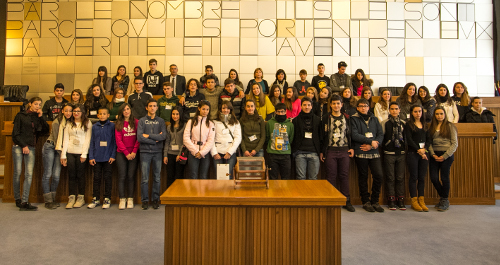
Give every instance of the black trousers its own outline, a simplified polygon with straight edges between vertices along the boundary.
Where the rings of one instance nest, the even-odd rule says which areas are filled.
[[[429,160],[422,159],[422,158],[418,153],[414,152],[409,152],[407,155],[407,162],[410,175],[409,184],[409,191],[411,197],[424,196],[425,182],[425,178],[428,170]]]
[[[269,174],[269,178],[274,180],[278,180],[280,175],[282,180],[286,180],[290,179],[291,171],[291,158],[289,154],[268,154],[269,159],[268,160]]]
[[[85,178],[85,172],[87,160],[82,163],[80,160],[81,154],[69,154],[68,152],[67,157],[68,175],[69,195],[85,195],[85,185],[86,187]]]
[[[387,194],[389,196],[404,196],[404,181],[406,165],[405,162],[405,155],[398,155],[384,154],[384,167],[386,180]]]
[[[168,161],[168,162],[166,166],[167,168],[167,188],[177,179],[183,179],[184,177],[185,165],[181,165],[180,163],[176,162],[176,159],[177,155],[169,154],[167,155]]]
[[[381,189],[383,174],[382,166],[380,158],[368,159],[355,157],[355,161],[357,166],[358,172],[358,181],[359,189],[363,205],[368,202],[374,203],[378,203]],[[371,199],[368,191],[368,169],[370,169],[373,181],[372,188]]]
[[[119,195],[120,198],[133,198],[135,178],[137,175],[137,168],[139,160],[139,154],[137,153],[136,157],[132,160],[128,160],[123,153],[117,152],[116,159],[117,166],[119,175],[118,181],[119,181],[118,185]]]
[[[93,192],[93,197],[96,197],[97,200],[100,200],[100,198],[101,180],[104,179],[104,198],[111,198],[112,180],[112,165],[108,162],[97,162],[94,166]]]

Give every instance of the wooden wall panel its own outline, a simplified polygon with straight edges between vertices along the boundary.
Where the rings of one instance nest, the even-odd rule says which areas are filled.
[[[167,205],[166,209],[165,250],[165,264],[303,264],[340,264],[341,259],[340,244],[340,235],[337,241],[331,239],[340,234],[340,227],[335,228],[335,224],[340,225],[340,207],[332,207],[219,207],[175,206]]]

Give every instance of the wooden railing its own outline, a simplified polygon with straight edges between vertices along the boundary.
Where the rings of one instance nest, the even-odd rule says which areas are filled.
[[[494,136],[492,124],[456,124],[458,129],[459,146],[455,154],[455,161],[451,169],[451,180],[450,203],[455,204],[495,204],[494,183],[495,169],[498,165],[498,161],[493,157],[494,149],[498,151],[498,144],[493,145],[492,138]],[[35,167],[32,182],[30,197],[30,202],[43,202],[41,180],[43,172],[42,153],[42,147],[48,136],[44,136],[37,142]],[[14,202],[12,183],[13,162],[12,156],[8,155],[5,158],[5,173],[3,202]],[[357,170],[353,160],[351,160],[350,171],[350,185],[351,199],[354,204],[361,204],[357,178]],[[68,193],[68,185],[67,170],[63,167],[61,174],[61,178],[57,194],[61,201],[67,201]],[[428,204],[434,204],[439,198],[428,177],[426,177],[425,197]],[[6,136],[5,151],[9,155],[12,151],[12,122],[6,122],[2,134]],[[87,164],[86,175],[86,198],[88,203],[92,197],[93,174],[91,166]],[[113,173],[112,203],[118,203],[118,173],[115,162]],[[140,202],[140,170],[138,170],[135,181],[135,196],[136,202]],[[166,191],[166,169],[163,165],[161,173],[161,192]],[[381,203],[384,204],[385,196],[381,195]],[[407,171],[405,188],[408,183],[408,173]],[[408,202],[410,196],[406,190],[406,197]],[[215,174],[211,174],[212,179]]]

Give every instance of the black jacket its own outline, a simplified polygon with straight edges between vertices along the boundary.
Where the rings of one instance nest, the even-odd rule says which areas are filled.
[[[321,152],[326,155],[329,142],[329,131],[332,129],[330,116],[332,115],[331,111],[323,116],[321,124],[322,134],[323,139],[322,144]],[[343,114],[346,121],[346,130],[345,134],[347,137],[347,141],[349,149],[352,149],[351,136],[352,129],[350,119],[348,114],[342,113]]]
[[[292,143],[292,153],[298,152],[301,145],[302,141],[305,137],[305,126],[304,113],[301,111],[298,116],[293,119],[292,122],[294,126],[294,139]],[[319,155],[321,151],[322,135],[320,118],[311,112],[312,120],[312,138],[313,144],[317,154]]]
[[[493,117],[497,115],[495,115],[490,111],[486,109],[483,110],[481,114],[471,109],[470,109],[465,116],[465,122],[470,123],[493,123],[493,129],[495,133],[497,133],[497,129]],[[497,140],[497,136],[495,136],[493,140]]]
[[[186,86],[186,81],[185,77],[180,75],[176,75],[176,83],[175,81],[176,87],[174,88],[175,94],[176,95],[182,95],[184,92],[185,94]],[[170,75],[164,77],[164,82],[171,82],[171,80],[172,76]],[[173,85],[172,83],[171,85]]]
[[[147,105],[147,101],[151,98],[151,95],[145,92],[141,92],[140,94],[134,93],[128,97],[128,103],[131,105],[133,114],[136,119],[140,119],[148,114],[146,109]]]
[[[190,94],[187,90],[185,101],[183,109],[183,118],[184,122],[187,122],[190,118],[194,117],[195,114],[198,108],[198,106],[201,100],[205,100],[205,95],[199,92],[201,91],[197,90],[196,89],[196,93],[194,96],[190,96]],[[217,106],[211,106],[211,108],[217,108]]]
[[[15,117],[14,122],[14,127],[12,133],[12,138],[15,145],[18,145],[23,148],[27,146],[36,146],[36,140],[40,136],[47,134],[49,131],[49,126],[46,121],[42,117],[38,117],[38,113],[27,113],[26,110],[18,113]]]
[[[395,153],[396,155],[400,155],[401,153],[405,151],[406,143],[406,136],[404,131],[405,127],[405,123],[402,119],[401,122],[401,131],[403,138],[403,139],[400,144],[399,148],[395,146],[394,141],[392,141],[393,130],[394,128],[393,122],[390,119],[383,121],[381,125],[384,131],[384,137],[382,145],[385,153],[386,152]]]
[[[62,98],[62,102],[60,103],[56,102],[55,98],[51,98],[45,102],[43,107],[42,110],[43,114],[43,118],[47,121],[53,121],[58,115],[61,111],[64,105],[64,104],[68,102],[69,101],[64,98]]]
[[[225,90],[224,88],[219,97],[218,105],[219,109],[222,104],[222,102],[226,100],[230,101],[233,106],[233,112],[238,120],[240,119],[244,109],[246,101],[246,97],[240,98],[239,97],[239,92],[236,88],[231,95],[226,89]]]

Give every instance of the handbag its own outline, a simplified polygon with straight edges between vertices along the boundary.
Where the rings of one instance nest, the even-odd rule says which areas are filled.
[[[178,163],[182,165],[185,165],[187,163],[187,159],[188,153],[189,152],[186,146],[183,145],[183,146],[180,153],[179,158],[179,159]]]

